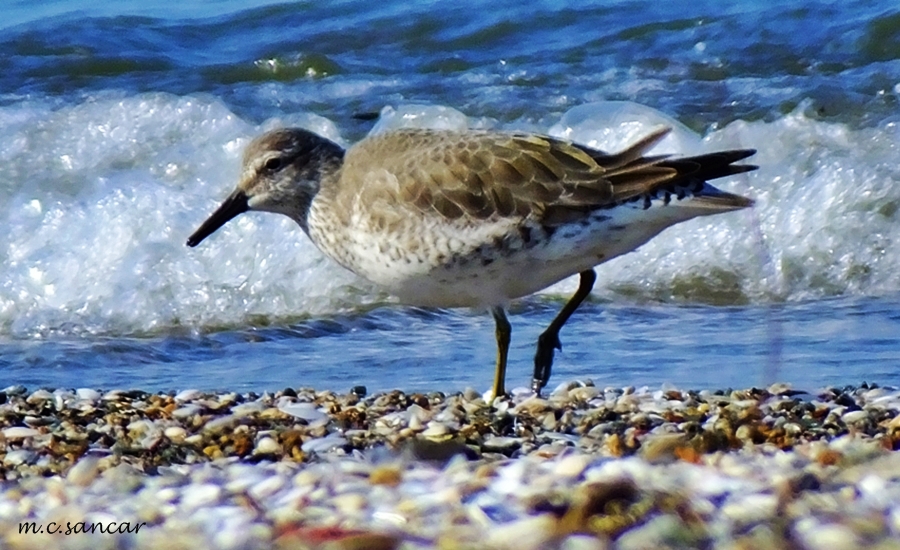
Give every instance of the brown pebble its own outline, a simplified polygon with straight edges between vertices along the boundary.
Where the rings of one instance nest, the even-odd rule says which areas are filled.
[[[671,434],[658,434],[646,437],[642,442],[640,449],[640,455],[649,462],[654,463],[670,462],[675,460],[677,457],[675,453],[679,449],[685,447],[687,440],[686,434],[675,433]]]
[[[245,433],[234,433],[232,443],[235,454],[242,457],[246,456],[252,452],[254,448],[254,442],[252,437]]]
[[[296,448],[300,448],[304,441],[304,435],[302,431],[294,429],[283,431],[278,438],[284,449],[291,452]]]
[[[625,478],[603,482],[596,482],[583,485],[575,496],[571,507],[560,521],[560,529],[563,534],[578,533],[594,533],[596,525],[592,520],[595,516],[618,516],[640,499],[640,492],[633,480]],[[602,531],[611,534],[608,529],[603,527]]]
[[[605,438],[605,443],[606,447],[612,456],[617,457],[622,457],[624,454],[624,447],[621,438],[618,434],[614,433]]]
[[[221,458],[225,456],[221,448],[217,445],[209,445],[203,449],[202,453],[208,457],[208,458],[213,459]]]
[[[402,480],[402,473],[399,468],[392,466],[379,466],[372,470],[369,477],[370,483],[374,485],[384,485],[394,487],[400,484]]]
[[[823,449],[814,459],[820,464],[826,466],[830,466],[838,464],[843,458],[842,453],[832,449]]]

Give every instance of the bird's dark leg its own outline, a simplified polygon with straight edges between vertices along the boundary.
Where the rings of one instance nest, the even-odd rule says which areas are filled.
[[[505,376],[509,349],[511,338],[511,326],[507,318],[503,308],[498,306],[491,308],[491,312],[494,319],[496,327],[495,333],[497,342],[497,357],[495,375],[495,379],[493,387],[493,399],[504,394],[505,394]]]
[[[591,269],[579,273],[580,277],[579,285],[575,293],[568,301],[543,333],[539,337],[534,362],[534,372],[532,384],[532,389],[536,395],[540,395],[540,391],[549,381],[553,361],[554,349],[562,349],[561,343],[559,339],[559,331],[573,313],[590,293],[596,280],[596,273]]]

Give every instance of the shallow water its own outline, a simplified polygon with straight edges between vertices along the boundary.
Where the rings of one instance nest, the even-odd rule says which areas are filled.
[[[125,3],[105,5],[67,0],[43,3],[40,10],[21,0],[2,6],[0,76],[0,228],[7,237],[0,246],[0,383],[53,386],[269,389],[290,386],[449,389],[490,386],[494,349],[492,321],[483,311],[422,311],[393,304],[391,298],[324,259],[289,220],[262,214],[244,215],[193,250],[183,241],[235,184],[243,145],[262,130],[283,124],[300,124],[348,145],[371,131],[400,126],[488,127],[541,131],[614,151],[661,122],[677,126],[659,152],[683,153],[754,146],[760,170],[723,181],[721,187],[756,198],[754,210],[697,220],[672,228],[636,252],[602,265],[592,301],[565,327],[553,382],[588,377],[603,385],[747,386],[786,380],[807,389],[862,381],[898,385],[900,294],[900,181],[898,107],[900,96],[900,11],[890,3],[855,2],[798,7],[791,3],[696,3],[668,8],[649,2],[622,2],[573,9],[558,1],[524,6],[482,2],[454,4],[346,1],[338,4],[217,2],[200,5]],[[515,306],[510,385],[528,385],[533,341],[576,285],[566,281]]]
[[[8,341],[0,365],[7,379],[30,387],[45,386],[137,387],[156,390],[190,387],[218,390],[264,391],[286,387],[315,386],[345,391],[362,384],[370,391],[394,389],[417,390],[484,388],[492,381],[494,349],[492,320],[489,315],[387,307],[367,313],[350,313],[318,320],[249,329],[219,331],[203,335],[177,334],[142,338],[113,336]],[[763,386],[779,380],[807,390],[865,382],[900,386],[898,335],[900,328],[900,308],[895,300],[869,299],[841,299],[769,306],[714,307],[699,305],[635,305],[592,303],[582,308],[562,333],[564,352],[557,355],[553,383],[574,379],[590,379],[602,386],[675,384],[679,387],[708,388]],[[556,303],[531,302],[510,317],[514,332],[508,379],[511,388],[530,385],[530,362],[536,337],[555,312]]]

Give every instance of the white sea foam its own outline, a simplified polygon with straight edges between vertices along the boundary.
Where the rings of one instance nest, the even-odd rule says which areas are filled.
[[[24,118],[15,106],[0,109],[0,126],[7,139],[0,144],[0,178],[7,208],[0,210],[0,226],[8,237],[0,251],[4,277],[0,291],[0,332],[20,336],[58,331],[127,333],[174,325],[236,324],[249,315],[299,315],[336,310],[348,299],[355,305],[365,298],[349,298],[355,278],[324,261],[292,221],[271,216],[249,214],[234,222],[198,249],[187,249],[183,241],[235,184],[242,147],[259,130],[235,117],[223,104],[211,98],[151,94],[124,98],[102,99],[58,110],[31,108]],[[303,125],[336,139],[332,123],[319,117],[301,117],[283,122]]]
[[[822,122],[805,117],[803,104],[796,111],[773,122],[735,122],[706,136],[698,146],[678,145],[685,154],[732,148],[755,148],[759,152],[747,161],[760,166],[760,170],[715,182],[724,189],[753,197],[758,203],[752,210],[690,221],[670,229],[634,253],[600,267],[601,293],[610,294],[611,290],[663,298],[673,297],[746,301],[799,300],[836,295],[884,295],[900,290],[900,249],[896,240],[900,202],[900,165],[896,162],[898,146],[896,125],[854,131],[842,124]],[[602,117],[585,117],[602,128],[608,106],[598,105]],[[599,142],[615,150],[627,141],[611,137]],[[590,131],[572,136],[585,141],[595,135]],[[647,113],[645,126],[662,122]]]
[[[343,142],[333,122],[310,114],[253,126],[237,117],[213,97],[145,94],[134,96],[102,96],[78,105],[62,107],[30,101],[0,107],[0,195],[0,230],[7,236],[0,248],[0,334],[23,336],[56,332],[133,333],[180,325],[191,327],[239,325],[258,315],[262,318],[317,315],[384,299],[374,288],[323,258],[292,221],[265,214],[242,215],[195,249],[184,247],[185,239],[231,189],[237,178],[242,147],[258,132],[278,124],[301,125]],[[659,124],[677,125],[673,135],[659,147],[662,152],[691,153],[742,146],[760,149],[750,161],[763,167],[759,171],[716,182],[726,189],[751,196],[759,202],[752,210],[689,222],[669,230],[639,250],[600,267],[597,293],[610,298],[764,302],[838,295],[880,295],[900,289],[900,253],[896,241],[900,195],[897,124],[859,130],[806,118],[801,109],[772,122],[735,122],[702,138],[653,109],[622,102],[593,104],[575,108],[547,132],[609,150],[617,149]],[[481,127],[491,122],[470,119],[448,107],[405,106],[386,111],[377,131],[403,125]],[[547,292],[569,292],[574,284],[568,280]]]

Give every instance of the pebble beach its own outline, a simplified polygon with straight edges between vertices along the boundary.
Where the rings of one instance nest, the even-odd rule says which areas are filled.
[[[5,548],[186,548],[243,549],[286,548],[598,549],[613,548],[898,548],[900,544],[900,428],[900,390],[866,385],[805,392],[784,385],[734,390],[694,391],[675,388],[596,387],[590,380],[565,382],[539,399],[523,388],[489,403],[474,389],[455,394],[386,392],[368,395],[362,386],[343,393],[302,388],[255,394],[185,390],[161,394],[134,390],[30,390],[19,385],[0,390],[0,540]]]

